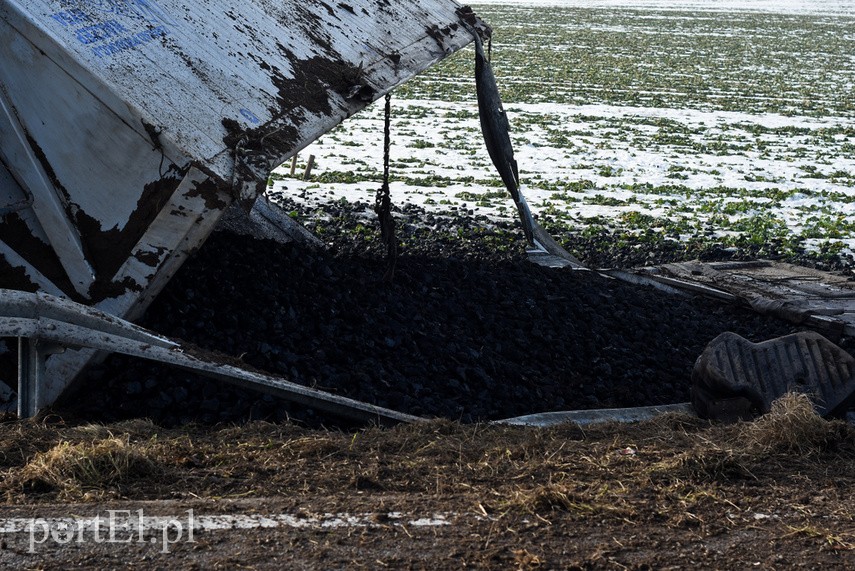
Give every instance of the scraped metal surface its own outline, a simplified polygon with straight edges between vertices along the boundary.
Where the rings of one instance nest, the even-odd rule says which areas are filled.
[[[679,403],[677,404],[614,409],[600,409],[548,412],[528,415],[496,421],[493,424],[501,424],[523,426],[550,427],[562,424],[571,423],[581,426],[614,422],[621,423],[639,422],[652,419],[663,414],[684,414],[692,416],[697,416],[693,407],[690,403]]]
[[[546,267],[559,268],[568,268],[576,270],[586,270],[587,268],[574,256],[568,252],[543,228],[535,221],[531,218],[530,223],[533,233],[534,246],[527,249],[527,254],[529,261],[538,265]]]

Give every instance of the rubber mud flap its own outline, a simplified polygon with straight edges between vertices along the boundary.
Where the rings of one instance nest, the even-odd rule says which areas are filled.
[[[769,411],[773,401],[788,392],[801,392],[809,395],[818,413],[824,416],[832,414],[855,392],[855,359],[848,353],[818,333],[804,331],[755,344],[732,332],[723,333],[710,342],[696,362],[692,374],[692,403],[700,417],[727,422],[742,419],[746,420]]]

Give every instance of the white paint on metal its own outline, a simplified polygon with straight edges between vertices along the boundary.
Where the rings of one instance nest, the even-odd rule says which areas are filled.
[[[159,178],[160,153],[153,151],[151,142],[136,130],[144,130],[140,118],[129,113],[126,105],[117,109],[110,108],[103,100],[103,94],[109,87],[102,85],[94,93],[82,85],[78,78],[83,72],[78,64],[65,69],[52,60],[40,55],[41,47],[17,34],[0,19],[0,34],[11,39],[11,48],[0,48],[0,57],[9,64],[0,74],[0,84],[5,84],[9,103],[23,128],[50,164],[55,178],[69,195],[67,200],[100,223],[103,230],[124,227],[135,210],[144,185]],[[165,161],[165,167],[169,167],[172,161]],[[135,123],[139,125],[135,128],[128,128]]]
[[[190,3],[166,0],[59,3],[48,0],[0,0],[0,105],[0,171],[17,179],[16,188],[0,196],[0,208],[33,197],[32,207],[18,213],[36,240],[49,242],[76,291],[102,309],[129,319],[138,316],[193,250],[201,245],[235,196],[252,201],[264,186],[269,171],[370,102],[472,40],[459,25],[458,4],[452,0],[350,0],[346,3],[252,0],[238,5],[224,0]],[[52,403],[95,352],[71,350],[49,360],[41,395],[45,405]],[[41,288],[45,274],[40,243],[33,240],[31,249],[4,258],[15,267],[22,267]],[[4,225],[13,219],[0,209],[0,242]],[[50,292],[67,287],[58,279]]]
[[[36,335],[47,334],[56,330],[56,324],[66,323],[95,332],[119,336],[134,341],[164,348],[177,347],[177,343],[164,336],[157,334],[97,309],[80,304],[61,297],[53,296],[42,292],[32,293],[7,290],[0,290],[0,317],[4,324],[6,319],[15,318],[30,322],[32,326],[27,335]],[[19,336],[5,329],[0,329],[0,336]]]
[[[275,68],[282,79],[302,81],[300,63],[310,61],[316,66],[330,65],[337,58],[355,68],[362,67],[362,79],[381,94],[471,40],[467,33],[453,31],[443,47],[425,33],[428,26],[444,27],[459,20],[454,12],[460,5],[448,0],[397,0],[388,4],[359,0],[347,2],[352,11],[338,5],[315,2],[252,0],[238,6],[224,0],[197,3],[171,1],[88,3],[62,8],[54,2],[33,0],[18,2],[6,0],[8,17],[40,49],[59,50],[105,84],[116,96],[164,131],[163,136],[191,156],[210,160],[224,153],[222,118],[232,119],[247,128],[256,128],[274,121],[297,127],[302,132],[295,146],[310,142],[361,106],[334,91],[333,86],[316,96],[332,99],[330,112],[317,112],[305,100],[291,117],[281,117],[276,74],[265,68]],[[221,178],[228,179],[232,173],[229,159],[210,165]],[[145,136],[140,122],[128,126]],[[388,59],[393,53],[402,56],[397,65]],[[283,149],[282,162],[292,149]]]
[[[125,263],[115,274],[123,278],[129,277],[141,286],[149,284],[154,277],[155,271],[169,254],[178,251],[180,245],[187,235],[197,229],[206,211],[206,200],[193,194],[194,187],[206,180],[207,175],[192,166],[165,206],[149,226],[149,230],[137,243]],[[228,201],[228,196],[222,195],[222,201]],[[100,309],[109,310],[106,306]],[[188,220],[194,224],[188,225]]]
[[[39,198],[30,205],[33,211],[78,293],[85,295],[94,279],[94,273],[84,254],[77,230],[67,217],[56,190],[31,150],[24,131],[21,126],[0,81],[0,159],[19,176],[18,180],[32,196]]]

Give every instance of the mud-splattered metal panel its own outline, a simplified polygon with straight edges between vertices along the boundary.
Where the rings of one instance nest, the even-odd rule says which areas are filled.
[[[124,105],[139,109],[139,115],[159,132],[164,148],[173,145],[192,158],[206,160],[214,173],[226,180],[231,176],[230,156],[219,156],[227,145],[223,141],[230,130],[257,129],[275,121],[279,146],[277,160],[284,160],[290,149],[302,147],[373,99],[471,40],[470,35],[457,25],[459,4],[449,0],[351,0],[344,2],[310,0],[276,1],[271,0],[186,2],[170,0],[3,1],[11,24],[60,63],[70,59],[82,65],[92,76],[81,78],[85,86],[93,81],[108,83],[115,98],[104,102],[111,107]],[[130,126],[145,136],[149,135],[140,122]]]
[[[0,0],[0,287],[64,295],[133,320],[163,287],[188,255],[202,244],[235,197],[251,199],[264,188],[270,170],[373,100],[472,40],[460,24],[459,4],[451,0],[349,0],[345,2],[248,0],[244,2],[151,0]],[[48,359],[49,382],[43,388],[38,406],[52,403],[92,355],[90,351],[70,351]]]
[[[130,257],[135,257],[156,270],[201,216],[217,218],[235,195],[250,199],[263,190],[270,169],[384,93],[472,39],[459,25],[458,5],[451,0],[399,1],[380,0],[330,4],[316,1],[178,2],[168,0],[0,1],[0,157],[17,184],[5,184],[0,201],[0,255],[13,267],[26,260],[27,289],[56,290],[90,301],[116,296],[130,287],[145,289],[145,280],[121,287]],[[193,168],[209,177],[185,187],[186,197],[174,196]],[[191,216],[175,205],[195,196],[205,204]],[[17,288],[24,278],[0,286]],[[164,219],[164,208],[174,213],[173,220]],[[162,229],[151,227],[160,218]],[[165,227],[171,236],[158,234]]]

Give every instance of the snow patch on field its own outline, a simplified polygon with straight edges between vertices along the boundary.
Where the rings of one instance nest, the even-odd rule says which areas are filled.
[[[755,235],[757,240],[797,238],[810,249],[832,241],[851,250],[855,242],[855,130],[845,94],[855,75],[854,63],[834,56],[850,50],[838,34],[808,45],[803,40],[817,24],[806,14],[843,12],[855,24],[855,4],[838,2],[694,1],[671,3],[643,0],[588,2],[578,0],[548,4],[562,7],[552,20],[518,23],[512,11],[544,3],[534,2],[482,6],[479,11],[513,42],[499,52],[499,80],[510,122],[524,193],[535,216],[559,222],[572,232],[597,227],[664,233],[670,237]],[[454,212],[511,221],[517,214],[490,161],[481,136],[471,71],[452,62],[450,71],[421,78],[393,102],[391,163],[393,203],[397,205],[414,204],[438,213]],[[556,34],[554,47],[595,42],[574,18],[573,8],[601,6],[603,29],[622,18],[617,7],[630,6],[646,11],[645,18],[625,23],[666,37],[674,31],[667,22],[669,10],[761,10],[778,15],[796,13],[770,29],[765,19],[730,17],[719,21],[708,14],[682,15],[688,30],[725,34],[721,43],[697,45],[697,53],[679,53],[671,65],[648,69],[648,55],[627,51],[622,57],[639,60],[626,69],[644,70],[641,76],[614,86],[615,76],[594,71],[579,79],[577,68],[562,69],[562,58],[547,62],[540,34]],[[376,103],[304,150],[296,177],[288,177],[288,164],[274,172],[270,192],[313,207],[340,200],[373,204],[382,171],[383,107]],[[530,93],[532,78],[541,64],[560,77]],[[747,41],[758,50],[781,50],[779,55],[763,64],[742,53]],[[627,30],[620,26],[596,39],[618,38],[614,44],[620,53]],[[724,84],[709,83],[711,62],[727,71]],[[309,154],[315,155],[316,165],[308,181],[299,176]],[[841,62],[834,74],[814,75],[825,60]],[[599,63],[602,56],[592,52],[581,70]],[[679,86],[661,82],[663,75],[684,80]],[[682,51],[695,49],[690,41],[675,39]],[[656,48],[667,57],[668,39]],[[642,104],[627,104],[630,93]],[[776,91],[778,78],[788,78]],[[596,101],[580,101],[580,93]]]
[[[750,12],[765,12],[781,14],[855,14],[855,7],[850,0],[653,0],[503,0],[503,5],[515,5],[547,7],[608,9],[623,8],[664,11]]]

